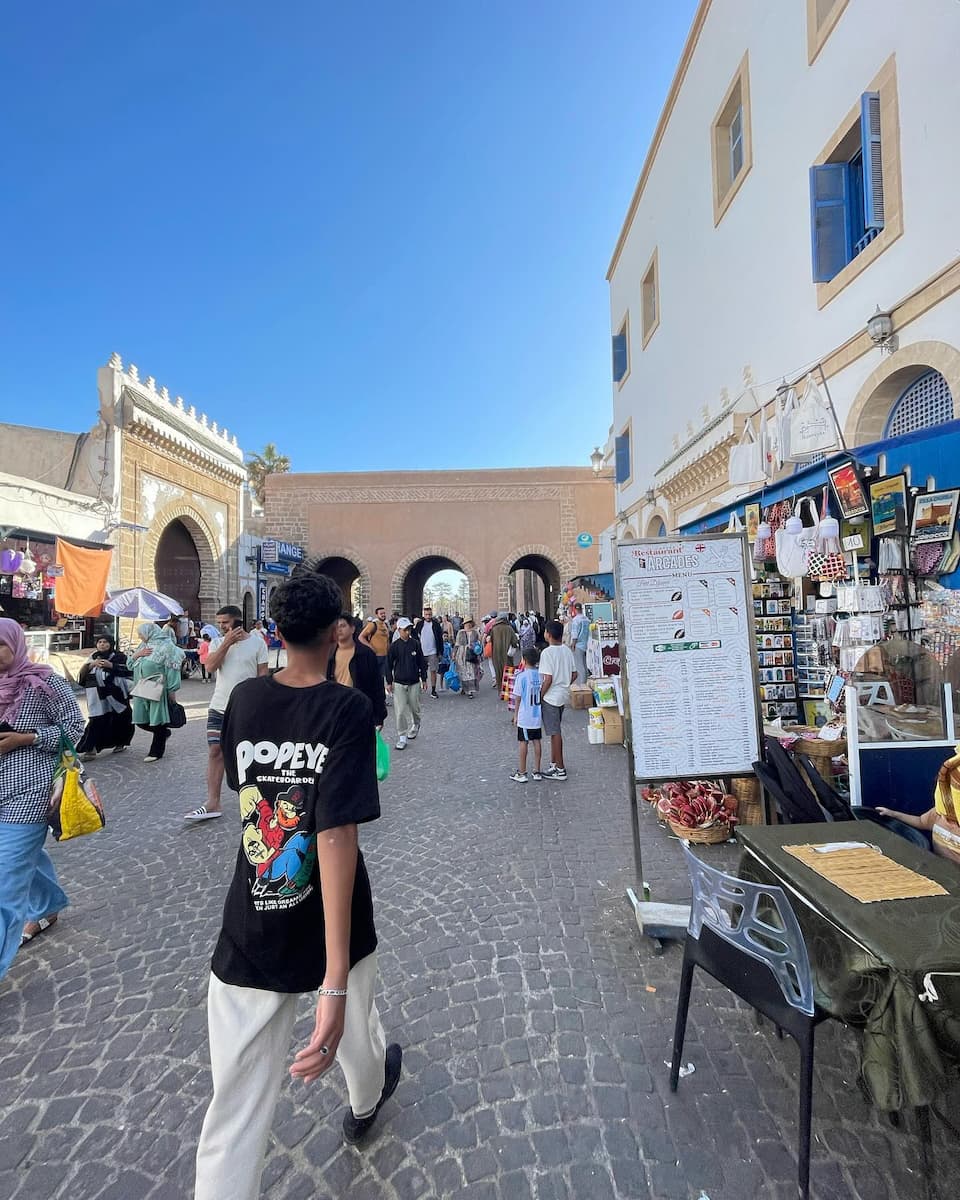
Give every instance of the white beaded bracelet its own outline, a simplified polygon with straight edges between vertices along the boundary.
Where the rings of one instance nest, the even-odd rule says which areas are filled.
[[[347,988],[328,988],[320,987],[318,991],[319,996],[336,997],[347,997]]]

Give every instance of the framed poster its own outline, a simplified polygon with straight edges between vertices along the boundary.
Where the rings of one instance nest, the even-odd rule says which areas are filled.
[[[839,505],[841,517],[846,519],[869,514],[870,505],[857,471],[856,465],[851,459],[828,469],[827,473],[835,496]]]
[[[748,542],[752,545],[755,541],[760,520],[760,507],[759,502],[745,505],[745,524]]]
[[[760,752],[760,720],[756,682],[756,652],[747,543],[741,534],[714,534],[678,539],[647,539],[616,544],[618,596],[621,600],[621,669],[625,677],[626,705],[630,721],[630,746],[636,778],[648,781],[750,774]]]
[[[907,482],[904,473],[870,481],[869,486],[872,525],[876,537],[896,533],[906,533],[908,525],[907,520]]]
[[[960,489],[950,489],[936,492],[918,493],[915,498],[910,532],[912,540],[917,543],[948,541],[952,537],[956,521]]]

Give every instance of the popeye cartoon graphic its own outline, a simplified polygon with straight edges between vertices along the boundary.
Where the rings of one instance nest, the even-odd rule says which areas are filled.
[[[242,836],[242,845],[248,861],[256,870],[257,878],[252,890],[255,897],[270,893],[284,897],[301,891],[310,879],[316,858],[316,852],[313,840],[308,834],[298,831],[305,799],[305,790],[296,784],[279,795],[273,805],[263,798],[256,786],[250,785],[240,791],[241,817],[246,823]]]

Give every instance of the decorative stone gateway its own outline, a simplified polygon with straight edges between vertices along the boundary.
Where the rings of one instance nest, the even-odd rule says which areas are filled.
[[[168,592],[187,606],[194,618],[211,619],[221,603],[239,603],[237,542],[241,533],[242,494],[246,476],[243,452],[234,436],[178,397],[174,398],[151,377],[141,381],[136,364],[124,365],[116,353],[98,373],[101,427],[104,444],[104,479],[112,475],[114,511],[120,522],[110,536],[116,548],[111,585],[115,587],[144,586]]]
[[[558,467],[472,471],[376,472],[277,475],[267,478],[265,526],[277,536],[305,545],[311,557],[331,562],[331,572],[345,590],[359,577],[365,613],[380,604],[406,613],[421,607],[423,586],[432,572],[447,568],[462,570],[469,582],[471,615],[478,616],[490,610],[522,607],[526,597],[536,594],[552,607],[561,585],[574,575],[597,571],[599,534],[614,517],[614,492],[609,480],[597,480],[590,468]],[[577,534],[584,529],[594,534],[596,544],[584,551],[577,547]]]

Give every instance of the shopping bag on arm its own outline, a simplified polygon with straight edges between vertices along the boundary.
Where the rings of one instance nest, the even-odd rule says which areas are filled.
[[[383,782],[388,776],[390,769],[390,752],[388,744],[379,729],[376,732],[376,772],[378,782]]]
[[[65,731],[61,728],[59,758],[51,789],[47,822],[56,841],[63,841],[101,830],[105,824],[105,817],[101,798],[92,780],[85,778],[76,748]]]

